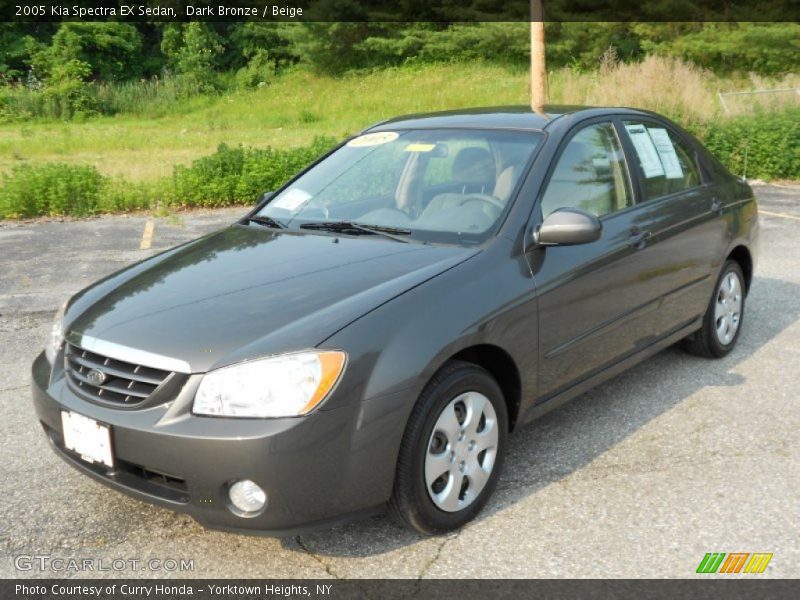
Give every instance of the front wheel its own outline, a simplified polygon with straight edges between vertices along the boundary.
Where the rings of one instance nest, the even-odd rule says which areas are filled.
[[[741,267],[736,261],[728,260],[724,265],[703,320],[702,328],[686,340],[684,346],[690,353],[711,358],[721,358],[728,354],[734,347],[741,331],[744,315],[746,293],[744,276]]]
[[[485,504],[494,489],[504,459],[508,426],[507,409],[501,389],[489,373],[476,365],[456,361],[449,363],[432,378],[421,395],[410,417],[401,446],[390,509],[392,516],[403,525],[422,533],[435,534],[457,529],[475,517]]]

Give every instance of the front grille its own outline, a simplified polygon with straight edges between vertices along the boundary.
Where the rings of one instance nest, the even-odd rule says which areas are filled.
[[[65,350],[65,368],[68,384],[76,391],[89,399],[102,403],[132,407],[143,403],[170,376],[171,372],[134,364],[103,356],[83,349],[68,343]],[[105,374],[105,381],[99,384],[91,382],[90,373],[95,370]]]

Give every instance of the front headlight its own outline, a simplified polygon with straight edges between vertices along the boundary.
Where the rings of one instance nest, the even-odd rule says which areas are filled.
[[[64,339],[63,319],[67,305],[66,301],[58,310],[55,314],[45,348],[45,355],[50,364],[53,365],[63,343]]]
[[[309,351],[276,356],[235,365],[208,372],[202,379],[194,400],[193,413],[201,415],[235,417],[276,417],[299,416],[309,413],[324,400],[338,380],[344,368],[346,357],[345,353],[337,351]]]

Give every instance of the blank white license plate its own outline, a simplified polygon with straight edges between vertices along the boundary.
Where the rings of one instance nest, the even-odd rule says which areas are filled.
[[[111,468],[114,464],[111,446],[111,439],[110,428],[88,417],[72,412],[62,411],[61,415],[62,419],[63,437],[65,447],[77,453],[88,462],[101,463]]]

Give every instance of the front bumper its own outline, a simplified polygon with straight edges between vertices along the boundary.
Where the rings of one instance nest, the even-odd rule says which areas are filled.
[[[274,419],[233,419],[191,415],[191,404],[201,376],[192,376],[175,399],[168,403],[139,410],[120,410],[93,404],[75,395],[57,373],[51,382],[51,368],[43,354],[33,363],[33,399],[37,415],[56,453],[77,469],[105,484],[140,499],[191,515],[205,527],[271,535],[290,535],[381,511],[390,496],[402,430],[394,417],[409,403],[404,393],[364,402],[354,402],[332,410],[319,410],[305,417]],[[61,428],[61,410],[83,414],[111,427],[115,469],[87,462],[64,447]],[[228,508],[227,487],[233,480],[252,479],[268,493],[267,509],[253,517],[239,517]]]

